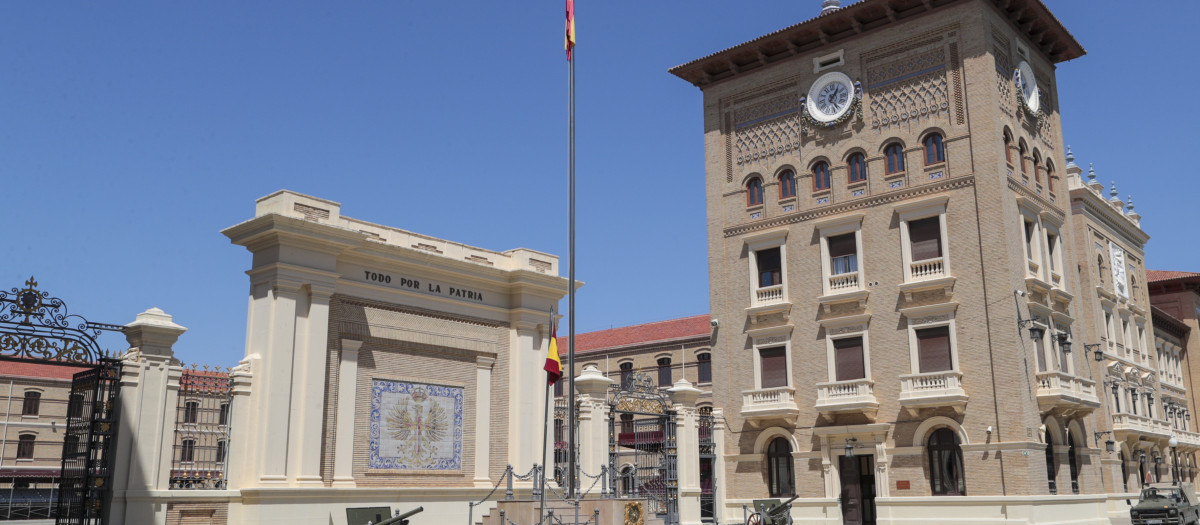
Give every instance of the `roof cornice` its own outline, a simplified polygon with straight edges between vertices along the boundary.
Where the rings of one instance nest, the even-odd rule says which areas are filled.
[[[703,89],[715,83],[766,67],[789,58],[802,55],[942,7],[971,0],[864,0],[669,69],[671,73]],[[1080,57],[1087,53],[1041,0],[977,0],[990,4],[1018,30],[1022,32],[1053,64]]]
[[[1131,220],[1115,210],[1112,204],[1085,187],[1071,190],[1070,195],[1072,203],[1079,202],[1082,210],[1126,237],[1130,241],[1139,245],[1140,251],[1144,251],[1144,246],[1150,238],[1148,234],[1133,224]]]

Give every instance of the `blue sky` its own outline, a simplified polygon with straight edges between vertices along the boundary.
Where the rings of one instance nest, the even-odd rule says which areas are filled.
[[[229,243],[219,230],[252,217],[255,199],[282,187],[338,201],[345,215],[496,250],[524,247],[559,254],[567,274],[567,68],[562,49],[563,2],[421,2],[396,0],[361,2],[0,2],[0,219],[0,287],[8,290],[35,274],[43,287],[92,320],[125,324],[146,307],[161,307],[190,329],[175,348],[185,362],[233,365],[244,353],[248,252]],[[646,2],[577,0],[578,277],[588,283],[577,296],[579,332],[703,313],[708,309],[701,91],[665,72],[671,67],[811,17],[818,12],[820,0]],[[1149,267],[1200,271],[1192,225],[1200,223],[1194,160],[1199,99],[1189,94],[1200,76],[1188,61],[1200,48],[1193,23],[1200,18],[1198,2],[1156,3],[1154,9],[1126,1],[1046,0],[1089,53],[1058,68],[1058,84],[1066,137],[1081,163],[1094,162],[1103,182],[1116,181],[1122,196],[1132,193],[1150,240]],[[125,343],[116,336],[106,346],[119,350]]]

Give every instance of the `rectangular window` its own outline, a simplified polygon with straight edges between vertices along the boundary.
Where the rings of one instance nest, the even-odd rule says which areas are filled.
[[[1048,266],[1052,272],[1057,272],[1059,271],[1056,264],[1056,253],[1058,241],[1058,237],[1053,234],[1047,234],[1047,245],[1049,256]]]
[[[863,337],[854,337],[835,339],[833,343],[835,356],[836,381],[846,381],[866,378],[863,350]]]
[[[929,328],[915,330],[918,347],[918,354],[920,373],[951,370],[953,369],[951,354],[950,335],[948,326]]]
[[[1112,314],[1109,312],[1105,312],[1105,331],[1107,340],[1111,343],[1115,343],[1115,337],[1113,331],[1114,326],[1113,323]]]
[[[672,386],[671,367],[671,362],[670,358],[661,358],[657,360],[658,368],[658,386]]]
[[[836,275],[857,272],[856,234],[852,233],[827,238],[830,257],[831,271],[831,275]]]
[[[564,392],[563,387],[564,380],[561,378],[554,383],[554,396],[562,396]]]
[[[1044,372],[1048,370],[1047,361],[1045,353],[1045,337],[1042,337],[1035,342],[1035,347],[1038,369],[1039,372]]]
[[[35,441],[35,437],[31,435],[24,435],[19,437],[17,452],[17,459],[33,459]]]
[[[712,379],[711,356],[707,353],[697,355],[697,381],[700,383],[711,383]]]
[[[766,389],[767,388],[784,387],[788,386],[788,374],[786,360],[785,347],[781,347],[763,348],[759,350],[760,358],[761,383],[760,388]]]
[[[216,463],[222,463],[225,461],[226,449],[226,442],[222,440],[217,442],[216,457]]]
[[[180,457],[180,462],[190,462],[194,461],[195,451],[195,441],[190,439],[186,439],[181,442]]]
[[[629,362],[620,364],[620,385],[623,387],[629,385],[632,378],[633,370],[633,364]]]
[[[1025,230],[1025,244],[1027,259],[1031,260],[1035,260],[1035,245],[1034,240],[1035,226],[1033,222],[1028,220],[1024,222]]]
[[[942,247],[940,227],[940,220],[937,216],[907,222],[908,223],[912,261],[918,261],[938,258],[942,257]]]
[[[38,416],[40,409],[40,392],[25,392],[22,408],[22,416]]]
[[[756,252],[756,258],[758,273],[758,280],[760,288],[768,287],[782,284],[781,257],[779,248],[771,248]]]

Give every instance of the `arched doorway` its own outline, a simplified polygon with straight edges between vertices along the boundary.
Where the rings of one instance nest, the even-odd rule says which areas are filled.
[[[1046,445],[1045,452],[1046,467],[1047,478],[1050,494],[1057,494],[1056,476],[1057,470],[1057,466],[1054,454],[1054,443],[1049,427],[1044,432],[1044,440]]]

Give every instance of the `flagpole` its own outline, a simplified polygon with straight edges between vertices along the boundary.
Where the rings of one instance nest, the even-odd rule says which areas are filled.
[[[545,514],[544,501],[545,503],[546,481],[547,463],[546,459],[547,455],[547,445],[549,430],[549,418],[550,392],[552,387],[552,383],[547,382],[544,406],[543,429],[543,444],[541,457],[543,465],[540,483],[539,524],[544,518]],[[550,337],[554,337],[553,322],[554,324],[553,313],[552,309],[548,329]],[[550,472],[553,473],[553,467],[550,467]]]
[[[568,498],[572,500],[575,496],[576,478],[575,415],[575,383],[574,379],[575,363],[575,321],[576,317],[575,302],[576,281],[575,276],[576,259],[575,252],[575,76],[574,45],[569,60],[569,278],[570,282],[569,293],[569,339],[567,372],[569,376],[569,393],[567,405],[568,411],[567,423],[568,431],[568,470],[567,474],[568,488]]]

